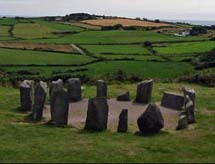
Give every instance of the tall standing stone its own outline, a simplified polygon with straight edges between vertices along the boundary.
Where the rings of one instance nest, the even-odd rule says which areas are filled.
[[[33,82],[28,80],[25,80],[21,82],[20,85],[20,97],[21,109],[24,111],[31,111],[32,107],[32,92]]]
[[[58,81],[52,81],[50,87],[49,93],[50,97],[50,101],[52,102],[52,100],[56,92],[64,90],[63,89],[63,80],[61,79],[56,80]],[[51,102],[51,117],[53,117],[53,112],[54,110]]]
[[[51,98],[54,93],[55,92],[62,90],[63,90],[63,80],[61,79],[56,80],[58,81],[52,81],[50,87],[49,94]]]
[[[193,89],[189,89],[185,88],[184,90],[183,88],[185,100],[185,111],[187,115],[187,119],[189,124],[191,123],[195,123],[196,122],[195,117],[195,96],[196,98],[195,90]]]
[[[97,97],[107,97],[107,86],[106,82],[105,82],[102,80],[98,80],[97,83]]]
[[[40,121],[42,119],[44,106],[45,105],[47,90],[47,83],[40,81],[36,86],[34,94],[34,102],[32,114],[32,119],[36,121]]]
[[[138,84],[137,89],[135,102],[138,103],[143,103],[148,104],[150,102],[152,94],[153,84],[153,80],[148,80],[146,81],[142,81],[142,82]]]
[[[161,112],[159,107],[158,106],[154,104],[150,104],[147,108],[145,112],[138,118],[137,122],[140,132],[140,134],[146,135],[151,134],[155,134],[159,132],[164,126],[164,120]]]
[[[89,99],[88,106],[87,116],[86,120],[85,129],[88,130],[98,131],[102,131],[107,129],[108,118],[108,114],[109,110],[108,105],[106,98],[102,97],[97,97],[99,98],[95,98]]]
[[[55,92],[54,93],[51,99],[51,119],[50,124],[58,126],[67,125],[68,121],[69,102],[68,94],[64,90],[60,90]]]
[[[79,78],[72,78],[68,80],[68,93],[70,101],[75,102],[80,101],[82,98],[81,86],[81,82]]]
[[[118,127],[117,131],[122,133],[126,133],[128,129],[128,109],[123,109],[119,116],[119,120]]]

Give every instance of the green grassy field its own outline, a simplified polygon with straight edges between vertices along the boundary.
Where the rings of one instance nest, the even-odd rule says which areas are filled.
[[[8,32],[10,28],[10,26],[0,26],[0,37],[5,37],[9,36],[9,32]]]
[[[179,37],[171,35],[161,34],[155,33],[157,32],[143,31],[125,31],[127,30],[122,31],[116,30],[112,30],[114,31],[85,31],[77,34],[69,35],[63,36],[65,37],[50,39],[46,39],[40,40],[42,39],[33,40],[29,40],[29,42],[50,43],[55,43],[64,44],[68,43],[83,44],[113,44],[138,43],[142,43],[146,41],[158,42],[165,41],[171,42],[172,41],[184,41],[201,40],[208,39],[208,38],[203,36],[197,37]]]
[[[49,26],[40,25],[42,24],[32,23],[19,23],[15,25],[14,30],[13,32],[15,36],[19,38],[30,39],[37,38],[54,37],[53,32],[55,32],[57,31],[52,28],[47,27]]]
[[[122,54],[128,55],[131,54],[129,55],[138,54],[152,54],[142,45],[82,45],[84,46],[80,46],[82,47],[91,53],[96,54],[119,54],[117,55]]]
[[[43,65],[55,64],[58,65],[65,65],[78,64],[85,63],[89,62],[93,60],[91,57],[81,55],[73,54],[56,53],[50,52],[31,51],[29,50],[22,50],[6,49],[0,48],[0,55],[1,61],[0,59],[0,64],[6,65],[7,64],[14,65],[18,64],[19,65],[33,65],[31,64],[38,65],[36,64]]]
[[[170,84],[156,83],[154,87],[153,97],[153,101],[160,101],[163,90],[178,91],[183,86],[195,88],[197,92],[197,119],[198,123],[193,125],[193,128],[179,132],[171,131],[162,131],[159,135],[147,137],[139,137],[130,132],[126,134],[120,134],[108,131],[100,133],[88,133],[72,128],[51,128],[41,124],[25,123],[23,121],[26,114],[20,113],[17,109],[19,106],[19,89],[5,88],[0,87],[0,128],[1,132],[0,139],[0,145],[2,145],[0,153],[0,162],[7,162],[62,162],[143,162],[195,162],[214,162],[214,146],[215,141],[214,124],[215,119],[214,115],[215,105],[213,100],[215,91],[214,88],[203,87],[195,85],[181,84]],[[136,85],[128,85],[125,84],[121,85],[109,85],[110,95],[114,97],[118,94],[118,92],[125,89],[132,90],[132,98],[134,94],[133,90]],[[89,86],[85,86],[84,96],[94,96],[94,87]]]
[[[201,53],[205,52],[210,51],[214,48],[215,48],[215,41],[209,41],[205,42],[198,42],[184,43],[180,43],[164,44],[158,45],[154,48],[159,54],[172,55],[174,56],[176,54],[190,54]]]
[[[137,61],[108,61],[106,62],[100,62],[80,67],[3,67],[2,69],[7,72],[11,72],[24,71],[26,70],[34,72],[39,72],[42,76],[46,75],[48,77],[53,76],[53,72],[58,72],[65,73],[72,69],[74,69],[82,68],[88,69],[83,72],[77,73],[81,75],[85,75],[88,77],[92,79],[101,79],[113,80],[116,78],[117,74],[121,69],[125,74],[124,78],[133,76],[138,77],[144,79],[151,78],[159,80],[169,79],[173,79],[182,75],[191,73],[194,71],[191,65],[187,64],[188,63],[174,62],[159,62]],[[68,64],[75,64],[78,63],[72,60],[71,62],[67,59]],[[58,61],[58,64],[62,64],[63,61]],[[71,76],[76,75],[78,75],[75,73],[71,73]],[[51,63],[50,59],[47,63]],[[78,60],[78,56],[77,56],[77,62]],[[20,61],[23,62],[25,61]]]

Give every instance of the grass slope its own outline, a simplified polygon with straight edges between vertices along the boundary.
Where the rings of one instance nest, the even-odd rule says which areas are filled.
[[[65,37],[50,39],[45,39],[29,40],[29,42],[50,43],[61,43],[65,44],[65,43],[86,44],[110,44],[131,43],[142,43],[146,41],[158,42],[165,41],[188,41],[206,39],[208,38],[203,36],[193,37],[179,37],[171,35],[161,34],[155,32],[147,31],[131,31],[125,30],[121,31],[117,30],[112,30],[114,31],[85,31],[77,34],[69,35],[63,36]]]
[[[0,59],[0,64],[15,64],[26,65],[37,64],[41,65],[56,64],[60,65],[73,64],[78,64],[85,63],[89,62],[93,60],[91,57],[81,55],[71,54],[58,53],[48,52],[33,51],[27,50],[20,50],[6,49],[0,48],[0,55],[1,61]]]
[[[175,43],[169,44],[157,45],[159,46],[154,48],[158,53],[163,54],[171,55],[180,54],[190,54],[206,52],[212,50],[214,47],[215,49],[215,42],[213,41],[209,41],[205,42],[200,42],[182,43]]]

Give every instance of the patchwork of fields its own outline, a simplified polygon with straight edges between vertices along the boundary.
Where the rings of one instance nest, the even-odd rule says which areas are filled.
[[[196,70],[193,64],[194,59],[203,53],[210,51],[215,47],[215,42],[210,40],[206,35],[198,36],[179,37],[174,35],[156,31],[138,30],[102,30],[98,28],[93,29],[83,25],[83,22],[72,23],[58,22],[51,22],[45,21],[40,18],[32,19],[19,19],[5,18],[0,20],[0,70],[4,76],[4,80],[10,79],[35,78],[39,78],[47,80],[52,79],[51,77],[62,78],[64,79],[70,76],[81,76],[82,78],[94,80],[99,78],[103,78],[109,80],[114,80],[123,75],[127,80],[132,79],[143,79],[152,78],[160,80],[173,80],[185,75],[195,74]],[[174,25],[174,29],[187,27],[180,25]],[[145,42],[150,42],[152,46],[146,46]],[[145,22],[138,21],[138,23],[147,23]]]

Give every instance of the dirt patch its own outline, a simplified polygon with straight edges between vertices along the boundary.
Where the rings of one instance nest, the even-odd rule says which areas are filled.
[[[43,44],[31,43],[27,43],[11,42],[1,42],[0,44],[0,48],[7,48],[22,49],[33,50],[50,51],[60,52],[73,53],[78,53],[80,52],[76,50],[78,49],[74,49],[71,45],[66,45],[50,44]]]
[[[100,26],[113,26],[119,24],[120,24],[125,27],[133,26],[144,27],[160,27],[173,26],[173,25],[165,23],[157,23],[148,21],[144,21],[131,19],[102,19],[100,20],[89,20],[81,21],[82,23],[86,23],[91,25]]]
[[[118,124],[118,118],[120,113],[122,109],[128,109],[128,117],[129,131],[134,132],[138,130],[137,123],[137,119],[145,110],[147,106],[147,105],[136,104],[132,102],[121,102],[114,100],[116,99],[111,99],[109,100],[108,101],[109,107],[108,128],[112,131],[116,131]],[[79,129],[83,129],[85,124],[87,111],[88,101],[87,99],[83,99],[82,101],[76,103],[72,103],[70,104],[69,113],[69,125],[75,127]],[[163,115],[165,122],[165,126],[164,128],[168,130],[175,130],[180,112],[162,107],[161,106],[161,111]],[[46,120],[50,120],[50,106],[46,106],[45,110],[44,111],[44,116]]]

